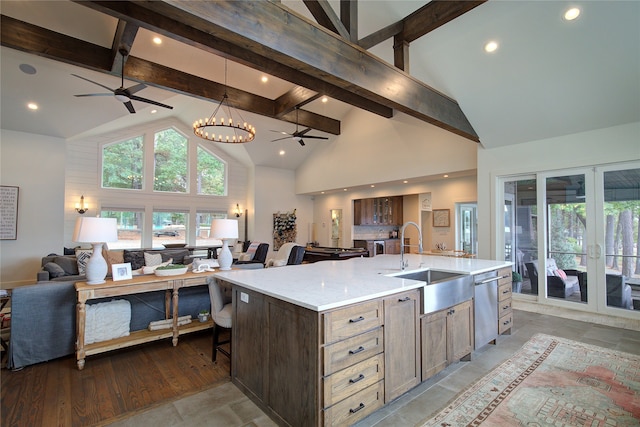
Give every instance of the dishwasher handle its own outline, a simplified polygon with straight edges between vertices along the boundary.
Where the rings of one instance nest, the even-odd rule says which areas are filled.
[[[488,283],[502,279],[509,277],[508,275],[503,275],[505,276],[496,276],[485,279],[474,283],[476,286]]]

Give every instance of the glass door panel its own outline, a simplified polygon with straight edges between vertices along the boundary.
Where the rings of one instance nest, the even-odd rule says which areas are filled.
[[[548,245],[547,255],[545,263],[546,275],[547,297],[561,299],[572,302],[581,303],[587,303],[586,273],[587,267],[587,215],[585,185],[586,179],[584,174],[573,174],[575,175],[555,176],[546,178],[546,199],[547,227],[546,232]]]
[[[458,236],[459,245],[456,249],[461,250],[468,254],[477,254],[477,208],[476,204],[460,204],[458,211]]]

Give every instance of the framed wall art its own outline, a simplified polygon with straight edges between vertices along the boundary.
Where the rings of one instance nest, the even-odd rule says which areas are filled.
[[[0,240],[16,240],[17,238],[18,201],[19,191],[19,187],[15,186],[0,186]]]
[[[112,277],[113,281],[116,281],[132,279],[132,274],[131,263],[122,263],[118,264],[112,264]]]
[[[433,223],[433,227],[450,227],[450,209],[434,209],[432,212]]]

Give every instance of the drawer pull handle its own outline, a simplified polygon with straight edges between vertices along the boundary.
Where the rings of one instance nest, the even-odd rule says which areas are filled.
[[[352,414],[357,412],[365,407],[364,403],[360,403],[360,405],[356,408],[355,409],[353,408],[349,410],[350,414],[351,412]]]
[[[355,350],[349,350],[349,354],[352,354],[350,355],[356,354],[365,350],[366,349],[362,346],[359,346],[359,348]]]
[[[355,379],[351,379],[350,378],[349,383],[352,383],[350,384],[356,383],[364,379],[366,377],[362,374],[361,374]]]
[[[506,290],[505,290],[501,293],[506,294],[510,292],[510,290],[508,289]]]
[[[503,325],[508,325],[511,321],[512,320],[508,320],[504,322],[503,321]]]
[[[357,317],[359,318],[354,319],[350,319],[349,322],[350,323],[356,323],[364,320],[365,318],[362,316]]]
[[[410,300],[411,298],[407,296],[407,297],[400,299],[398,299],[398,302],[405,302]]]
[[[505,306],[503,306],[503,310],[507,309],[511,306],[507,305]]]

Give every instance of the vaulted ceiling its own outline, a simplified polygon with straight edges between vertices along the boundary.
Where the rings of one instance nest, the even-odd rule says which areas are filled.
[[[248,1],[240,2],[156,1],[152,2],[64,1],[0,2],[2,41],[2,128],[72,138],[172,116],[186,123],[209,116],[227,88],[231,100],[259,130],[255,141],[243,147],[254,164],[295,169],[320,141],[313,140],[303,148],[288,140],[286,161],[276,153],[283,144],[269,142],[279,136],[270,130],[294,131],[297,105],[300,124],[333,141],[340,133],[341,121],[353,107],[366,110],[383,121],[401,113],[438,126],[489,148],[616,125],[640,120],[640,7],[638,2],[584,2],[580,18],[572,23],[561,19],[567,2],[442,1]],[[76,74],[111,88],[120,86],[121,59],[117,51],[123,47],[130,51],[124,67],[125,87],[144,82],[148,87],[135,94],[174,106],[171,111],[134,101],[136,114],[131,114],[116,100],[109,98],[79,98],[72,95],[102,91],[98,86],[70,75]],[[498,40],[499,50],[489,55],[482,50],[486,40]],[[34,100],[42,104],[39,111],[30,115],[24,109],[25,102]],[[32,65],[36,74],[26,74],[20,64]],[[159,47],[150,41],[158,34],[164,41]]]

